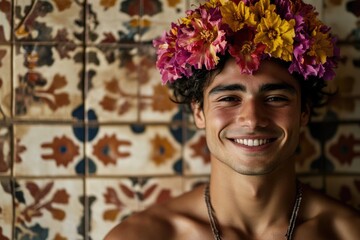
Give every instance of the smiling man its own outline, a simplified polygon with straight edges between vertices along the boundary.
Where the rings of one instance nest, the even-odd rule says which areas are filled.
[[[192,111],[196,127],[205,130],[208,148],[211,154],[211,174],[209,183],[161,205],[157,205],[130,217],[117,226],[107,235],[106,240],[160,239],[179,239],[183,240],[216,239],[236,240],[257,239],[267,240],[292,239],[299,240],[308,239],[355,240],[360,239],[360,218],[358,212],[301,184],[296,178],[294,154],[299,142],[300,131],[308,122],[315,108],[323,104],[328,94],[324,91],[326,80],[333,79],[338,53],[328,28],[317,18],[313,7],[298,0],[289,1],[281,0],[210,0],[190,11],[161,38],[154,42],[158,55],[157,65],[164,81],[174,92],[174,100],[188,106]]]

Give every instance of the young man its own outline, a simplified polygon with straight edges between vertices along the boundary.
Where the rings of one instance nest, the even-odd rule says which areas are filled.
[[[207,142],[211,155],[211,175],[209,184],[195,189],[164,204],[151,207],[143,212],[135,214],[118,225],[107,235],[106,240],[161,239],[197,240],[202,239],[262,239],[266,240],[291,239],[308,239],[355,240],[360,239],[360,216],[356,211],[301,184],[296,178],[293,156],[298,144],[300,131],[307,123],[315,107],[320,106],[327,94],[323,89],[326,85],[324,79],[332,79],[338,53],[328,28],[317,19],[313,8],[299,0],[288,1],[279,0],[210,0],[194,10],[188,11],[186,16],[159,40],[155,41],[158,52],[157,64],[164,80],[174,91],[175,100],[189,105],[192,110],[196,126],[205,130]]]

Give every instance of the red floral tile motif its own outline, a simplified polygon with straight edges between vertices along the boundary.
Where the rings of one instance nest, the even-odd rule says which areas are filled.
[[[0,5],[0,23],[1,21],[0,29],[0,43],[5,42],[10,42],[11,38],[11,19],[12,5],[12,1],[10,0],[3,0]]]
[[[188,140],[185,144],[184,152],[185,170],[186,175],[201,175],[210,173],[210,153],[206,143],[206,139],[204,131],[197,130],[194,125],[190,125],[188,129],[187,136]]]
[[[120,159],[126,158],[130,156],[130,153],[127,151],[120,151],[120,147],[123,146],[131,146],[131,142],[126,140],[119,140],[115,134],[111,135],[112,136],[105,135],[100,139],[95,144],[93,148],[93,154],[105,165],[112,164],[110,165],[115,165],[117,160]]]
[[[120,213],[126,208],[126,205],[120,198],[117,194],[116,190],[112,187],[108,187],[107,186],[106,191],[103,195],[105,204],[110,207],[108,209],[104,211],[102,216],[105,221],[110,221],[114,222],[114,221],[119,218]],[[118,190],[122,192],[126,197],[132,201],[136,198],[136,194],[133,189],[131,189],[127,186],[124,184],[120,183],[118,187],[119,188]]]
[[[182,179],[178,177],[172,178],[145,178],[140,180],[138,184],[141,186],[141,190],[137,193],[140,201],[141,209],[148,207],[154,204],[159,204],[164,202],[172,198],[177,196],[183,192],[182,186],[183,184]]]
[[[336,172],[351,173],[356,174],[360,172],[360,153],[359,148],[360,144],[359,125],[357,124],[340,124],[337,129],[336,135],[327,141],[325,147],[325,151],[326,156],[331,162],[334,167],[334,171]]]
[[[360,158],[358,159],[356,158],[360,156],[360,151],[356,150],[360,144],[360,138],[355,138],[354,134],[350,134],[348,135],[340,135],[338,139],[334,144],[330,146],[329,152],[334,156],[341,165],[352,165],[355,160],[360,160]],[[360,171],[360,169],[357,170]]]
[[[107,46],[100,46],[96,48],[89,47],[87,51],[87,61],[86,80],[88,83],[88,87],[86,95],[86,99],[88,108],[96,112],[99,121],[118,121],[137,121],[138,117],[137,111],[138,107],[138,66],[135,59],[136,52],[136,48],[118,48]]]
[[[127,178],[109,178],[105,179],[99,178],[89,178],[87,181],[87,196],[92,199],[90,206],[89,217],[90,221],[89,225],[89,236],[93,239],[103,239],[107,232],[118,223],[139,209],[138,204],[138,199],[136,191],[136,186],[137,182],[136,178],[129,179]]]
[[[75,157],[79,155],[79,146],[78,146],[70,139],[66,136],[62,136],[60,137],[55,137],[51,143],[44,143],[40,146],[44,149],[49,148],[53,151],[52,152],[51,154],[43,154],[41,157],[45,160],[53,160],[55,161],[57,166],[64,166],[66,167],[70,162],[74,161]]]
[[[79,43],[83,38],[83,26],[82,13],[84,6],[83,1],[62,1],[60,0],[46,1],[16,0],[15,3],[15,38],[19,41],[59,41],[71,44]]]
[[[197,142],[190,144],[190,148],[192,149],[193,153],[190,157],[194,157],[197,158],[197,157],[201,158],[204,164],[209,164],[210,162],[210,153],[206,143],[206,138],[204,135],[200,137]]]
[[[83,148],[83,144],[74,137],[73,131],[77,131],[79,128],[72,128],[72,125],[16,125],[14,128],[14,173],[18,176],[41,176],[45,175],[49,176],[82,174],[84,171],[84,166],[81,165],[84,157]],[[38,166],[35,168],[32,166]]]
[[[0,176],[3,175],[10,175],[11,165],[11,156],[10,135],[9,128],[0,126]]]
[[[11,240],[12,232],[13,213],[12,194],[11,187],[11,183],[10,179],[1,179],[0,182],[0,197],[1,195],[0,202],[0,239],[3,240]]]
[[[80,204],[78,201],[78,196],[74,195],[76,191],[81,193],[81,181],[77,181],[73,179],[60,181],[48,180],[33,180],[19,181],[19,187],[17,188],[16,201],[15,230],[15,239],[29,239],[36,235],[38,239],[73,239],[78,238],[77,228],[81,223],[81,216],[82,212]]]

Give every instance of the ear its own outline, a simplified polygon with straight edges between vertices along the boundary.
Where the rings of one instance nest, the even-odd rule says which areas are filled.
[[[191,106],[196,127],[200,129],[204,129],[205,127],[205,118],[203,110],[199,103],[193,102],[192,101]]]
[[[308,104],[307,104],[305,108],[301,113],[300,120],[300,125],[302,126],[306,126],[308,124],[310,117],[310,108]]]

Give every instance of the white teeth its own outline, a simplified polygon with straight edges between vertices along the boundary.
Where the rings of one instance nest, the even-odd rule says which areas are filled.
[[[234,139],[235,142],[243,145],[250,146],[260,146],[270,142],[270,140],[268,139]]]

